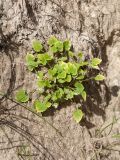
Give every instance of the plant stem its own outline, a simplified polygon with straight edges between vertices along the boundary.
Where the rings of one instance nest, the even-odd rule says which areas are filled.
[[[35,115],[42,119],[45,123],[49,124],[59,135],[63,137],[62,133],[49,122],[43,117],[41,117],[43,116],[39,114],[29,107],[22,104],[18,102],[12,98],[7,96],[7,94],[4,94],[0,92],[0,96],[3,96],[7,99],[19,105],[27,110],[31,112]]]
[[[80,81],[80,82],[92,80],[94,79],[94,77],[90,77],[90,78],[83,80]]]

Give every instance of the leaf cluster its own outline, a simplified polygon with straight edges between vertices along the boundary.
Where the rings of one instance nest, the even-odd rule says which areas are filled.
[[[49,107],[53,107],[57,108],[61,102],[67,101],[71,101],[75,98],[74,97],[79,95],[85,102],[87,96],[84,85],[84,81],[91,79],[95,80],[96,81],[100,81],[104,80],[104,76],[100,74],[94,76],[88,77],[90,69],[97,69],[99,72],[99,64],[101,63],[101,59],[97,58],[93,58],[86,61],[83,53],[74,53],[71,49],[71,44],[69,40],[61,41],[56,38],[57,37],[51,36],[47,42],[48,46],[48,50],[46,50],[43,46],[40,41],[36,40],[35,39],[32,43],[33,53],[28,53],[26,56],[26,62],[28,69],[32,72],[33,70],[36,74],[37,80],[37,84],[39,92],[40,98],[35,100],[34,105],[35,108],[37,112],[45,112]],[[26,102],[30,99],[29,98],[25,91],[21,89],[16,95],[16,99],[20,102]],[[82,110],[78,109],[73,113],[73,118],[79,123],[83,116]]]

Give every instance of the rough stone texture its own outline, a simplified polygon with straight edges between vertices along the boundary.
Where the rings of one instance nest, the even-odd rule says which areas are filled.
[[[106,81],[100,85],[96,86],[89,86],[90,90],[88,95],[88,99],[83,109],[86,113],[86,117],[80,125],[76,124],[72,119],[72,112],[75,108],[75,104],[61,108],[55,112],[51,111],[45,115],[45,119],[54,126],[62,133],[63,137],[60,136],[52,127],[36,116],[33,115],[20,106],[4,98],[1,99],[0,117],[0,125],[1,129],[0,134],[0,159],[7,160],[27,159],[34,160],[45,160],[49,159],[62,160],[120,160],[120,143],[119,139],[112,138],[113,133],[114,134],[120,133],[120,121],[114,122],[116,118],[120,119],[120,37],[120,0],[40,0],[0,0],[0,61],[1,76],[0,91],[7,93],[9,95],[13,96],[18,87],[25,87],[30,93],[31,89],[36,89],[35,82],[35,77],[27,71],[24,61],[26,53],[31,49],[31,41],[35,38],[39,38],[44,44],[50,35],[54,35],[61,39],[69,38],[72,42],[76,51],[81,50],[91,56],[93,54],[98,56],[103,59],[102,69],[106,75]],[[102,128],[111,123],[111,125],[102,131]],[[8,110],[2,112],[3,108]],[[97,132],[100,128],[101,132]]]

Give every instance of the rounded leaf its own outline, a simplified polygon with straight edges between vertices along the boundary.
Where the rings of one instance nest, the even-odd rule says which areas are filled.
[[[81,94],[83,92],[84,88],[83,84],[79,82],[76,82],[74,86],[75,86],[75,91],[76,95],[79,94]]]
[[[86,92],[84,90],[81,94],[81,95],[84,100],[85,102],[86,100]]]
[[[37,74],[37,79],[38,77],[41,81],[43,78],[43,72],[42,71],[38,71]]]
[[[66,93],[66,99],[65,97],[66,100],[71,99],[74,97],[74,92],[70,90],[69,91],[67,95]]]
[[[66,78],[66,72],[64,71],[60,73],[59,73],[57,77],[58,79],[62,79]]]
[[[39,81],[38,79],[37,85],[38,83],[38,87],[43,88],[45,87],[45,81],[40,79]]]
[[[62,88],[59,88],[56,92],[56,94],[57,98],[61,98],[63,96],[64,92]]]
[[[102,60],[98,58],[94,58],[91,60],[91,64],[95,66],[99,65],[102,61]]]
[[[34,68],[38,67],[38,64],[35,60],[35,58],[33,54],[29,54],[29,52],[26,56],[26,62],[29,70],[32,71],[34,70],[32,69],[36,69]]]
[[[73,57],[74,55],[75,54],[71,51],[68,52],[69,57]]]
[[[55,46],[58,52],[62,52],[63,50],[63,43],[61,41],[57,41],[54,46]]]
[[[52,46],[58,41],[57,38],[56,38],[53,36],[51,36],[48,40],[49,47],[50,46]]]
[[[51,107],[52,103],[48,102],[46,102],[46,107],[49,108]]]
[[[57,52],[57,50],[56,46],[52,46],[51,48],[50,46],[50,52],[55,53]]]
[[[29,97],[26,92],[26,91],[22,89],[20,90],[16,93],[16,99],[18,102],[22,102],[23,103],[28,102],[29,98]]]
[[[33,48],[35,52],[40,52],[41,51],[43,47],[40,41],[38,40],[33,40],[32,45]]]
[[[83,53],[79,52],[78,55],[81,60],[83,57]]]
[[[85,76],[84,75],[80,75],[75,79],[82,80],[83,80]]]
[[[73,75],[77,75],[77,67],[75,66],[76,65],[69,62],[68,65],[68,73]]]
[[[67,75],[66,79],[64,80],[67,82],[71,82],[72,78],[71,75]]]
[[[33,54],[29,53],[27,53],[26,58],[27,63],[28,63],[35,60],[35,58]]]
[[[66,81],[63,79],[58,79],[59,84],[60,83],[64,83]]]
[[[46,111],[48,107],[45,103],[41,102],[38,100],[37,99],[34,103],[35,108],[37,112],[42,112]]]
[[[45,98],[45,102],[46,102],[50,99],[52,95],[50,94],[48,94]]]
[[[82,119],[84,114],[83,114],[82,110],[78,109],[76,109],[73,113],[73,118],[78,124]]]
[[[105,79],[105,77],[103,75],[99,74],[94,78],[96,81],[101,81]]]
[[[46,65],[48,61],[52,60],[52,57],[47,53],[43,53],[45,54],[38,54],[37,56],[38,60],[38,64],[39,63],[43,65]]]
[[[53,93],[52,98],[51,96],[52,101],[56,101],[58,99],[56,93]]]

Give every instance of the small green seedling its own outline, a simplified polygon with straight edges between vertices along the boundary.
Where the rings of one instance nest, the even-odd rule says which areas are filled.
[[[84,81],[91,80],[100,81],[104,80],[105,77],[99,73],[98,75],[92,76],[94,75],[89,76],[89,71],[98,69],[97,70],[98,73],[99,71],[99,64],[100,64],[102,60],[98,58],[93,58],[86,60],[85,59],[84,54],[80,52],[76,53],[74,53],[71,49],[71,42],[68,40],[63,41],[63,42],[57,39],[57,38],[53,36],[48,39],[47,45],[48,43],[48,50],[46,50],[43,46],[40,41],[36,40],[33,41],[32,46],[34,52],[30,53],[27,53],[26,58],[27,69],[36,74],[38,90],[37,90],[40,96],[39,99],[36,99],[33,104],[36,111],[37,112],[41,112],[41,113],[45,112],[48,108],[52,107],[57,108],[61,102],[68,101],[72,101],[75,97],[76,96],[81,96],[82,101],[86,101],[87,96],[84,85]],[[16,100],[23,103],[28,102],[29,98],[28,94],[23,90],[21,90],[17,92],[16,96]],[[74,111],[73,116],[74,119],[77,123],[80,122],[84,114],[83,114],[82,110],[78,109]]]

